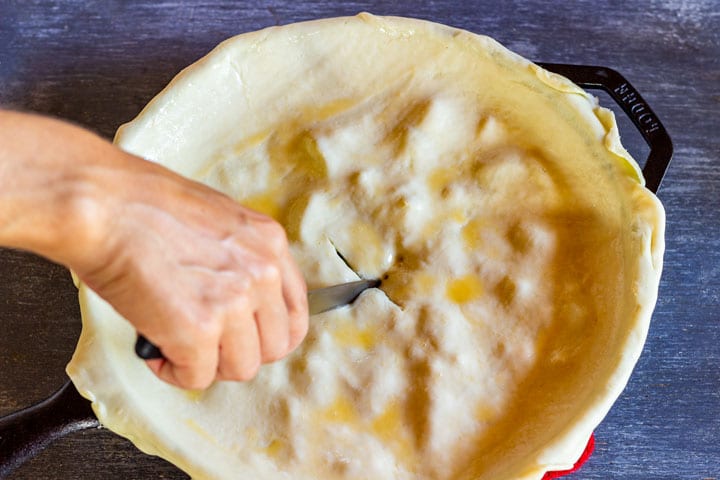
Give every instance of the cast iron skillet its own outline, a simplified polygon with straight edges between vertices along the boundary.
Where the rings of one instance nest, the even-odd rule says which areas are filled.
[[[77,430],[100,427],[99,423],[92,410],[89,401],[80,396],[69,380],[59,391],[40,403],[4,417],[0,418],[0,478],[4,478],[24,462],[37,454],[54,441]],[[636,90],[624,77],[614,70],[606,67],[543,63],[538,63],[541,67],[564,76],[585,89],[604,89],[625,112],[637,128],[650,148],[643,170],[647,188],[655,194],[658,189],[674,152],[672,142],[661,122]]]

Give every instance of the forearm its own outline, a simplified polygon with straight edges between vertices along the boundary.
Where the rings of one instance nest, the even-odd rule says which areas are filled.
[[[297,346],[307,331],[307,299],[304,279],[292,258],[282,227],[270,218],[240,206],[233,199],[160,166],[127,153],[83,129],[42,117],[0,111],[0,245],[27,249],[72,268],[83,281],[161,349],[167,360],[151,362],[150,366],[162,379],[187,388],[203,388],[215,379],[244,380],[253,377],[260,363],[279,359]]]
[[[103,221],[101,211],[88,200],[94,194],[88,190],[99,188],[87,181],[85,172],[99,159],[114,154],[114,149],[100,138],[84,130],[61,122],[38,116],[0,110],[0,245],[30,250],[60,263],[69,264],[86,248],[92,234],[91,216],[97,222]]]

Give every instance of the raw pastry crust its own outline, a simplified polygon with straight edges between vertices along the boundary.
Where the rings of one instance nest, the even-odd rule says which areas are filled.
[[[118,146],[212,186],[283,222],[310,288],[366,277],[384,277],[382,290],[366,291],[353,306],[312,317],[309,337],[289,359],[262,368],[258,378],[248,383],[217,383],[205,392],[185,392],[158,381],[132,351],[135,333],[130,325],[83,284],[79,286],[84,329],[68,372],[81,393],[91,400],[101,424],[133,441],[143,451],[164,457],[198,479],[540,479],[546,471],[570,468],[624,386],[641,351],[656,298],[664,245],[664,212],[658,200],[645,188],[638,166],[621,146],[613,116],[576,85],[515,55],[490,38],[423,21],[359,15],[266,29],[229,39],[180,74],[136,118],[117,132]]]

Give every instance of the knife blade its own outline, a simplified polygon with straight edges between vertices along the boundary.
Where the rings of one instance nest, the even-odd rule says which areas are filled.
[[[371,280],[361,280],[308,291],[308,300],[309,314],[313,315],[321,313],[343,306],[350,304],[364,291],[369,288],[374,288],[379,286],[380,280],[375,279]]]
[[[343,306],[350,304],[364,291],[369,288],[375,288],[379,286],[381,282],[377,279],[361,280],[331,286],[312,290],[308,292],[308,300],[309,314],[313,315],[321,313]],[[143,336],[139,335],[136,341],[135,352],[139,358],[146,360],[164,358],[159,348],[153,344]]]

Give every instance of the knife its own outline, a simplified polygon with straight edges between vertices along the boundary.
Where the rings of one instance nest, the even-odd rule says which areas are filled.
[[[374,279],[370,280],[361,280],[308,291],[308,302],[309,314],[313,315],[321,313],[343,306],[350,304],[365,290],[369,288],[376,288],[381,284],[380,280]],[[135,353],[142,359],[147,360],[164,358],[160,349],[150,342],[143,336],[139,334],[135,346]]]

